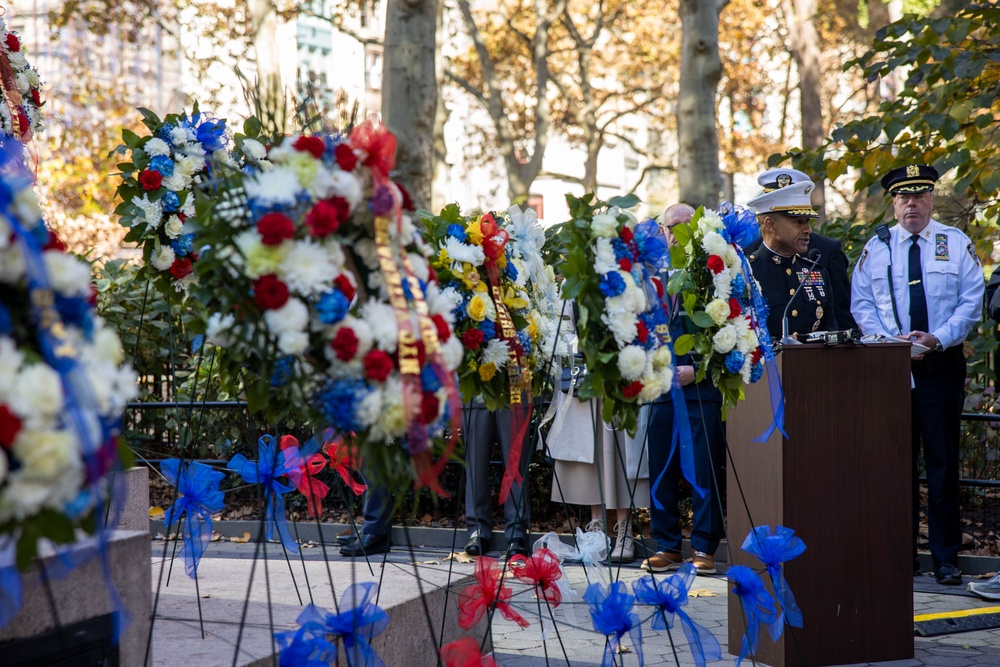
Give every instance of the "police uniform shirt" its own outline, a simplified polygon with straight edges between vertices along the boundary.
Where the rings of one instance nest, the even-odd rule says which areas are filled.
[[[968,237],[959,230],[931,219],[928,225],[917,235],[921,253],[922,279],[927,303],[929,331],[946,349],[961,343],[981,317],[984,289],[984,280],[978,257]],[[908,255],[913,235],[899,224],[890,229],[891,258],[888,245],[876,237],[870,239],[863,250],[852,279],[852,313],[864,334],[902,335],[911,331],[909,311]],[[898,329],[894,316],[887,272],[890,261],[899,323]]]
[[[788,312],[789,332],[803,334],[821,330],[836,330],[837,325],[833,307],[831,285],[828,273],[818,264],[814,267],[797,254],[790,257],[782,257],[763,244],[758,250],[748,256],[753,274],[760,285],[762,294],[767,302],[769,310],[767,325],[771,338],[776,341],[782,337],[782,318],[785,309],[800,283],[804,282]]]

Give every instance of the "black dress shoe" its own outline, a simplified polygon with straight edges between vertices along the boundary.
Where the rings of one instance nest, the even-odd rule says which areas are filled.
[[[340,552],[341,556],[352,558],[382,554],[389,552],[391,547],[391,540],[389,534],[381,536],[362,533],[359,539],[357,539],[345,545]]]
[[[962,582],[962,575],[960,570],[953,564],[946,562],[939,565],[935,570],[934,575],[938,584],[945,585],[960,585]]]
[[[467,554],[471,556],[479,556],[484,554],[489,551],[490,544],[488,538],[481,536],[479,531],[474,531],[471,535],[464,549]]]
[[[514,537],[509,541],[507,551],[507,557],[508,559],[516,555],[519,555],[527,557],[529,554],[525,537]]]
[[[335,535],[336,542],[342,546],[349,544],[357,539],[358,532],[353,527],[348,530],[350,531]]]

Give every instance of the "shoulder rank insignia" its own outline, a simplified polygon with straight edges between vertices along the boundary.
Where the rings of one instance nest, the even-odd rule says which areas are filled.
[[[945,261],[949,260],[949,253],[947,235],[943,233],[939,233],[935,235],[935,259],[938,260]]]
[[[976,251],[973,243],[968,243],[967,250],[971,257],[973,258],[977,265],[981,265],[980,260]]]

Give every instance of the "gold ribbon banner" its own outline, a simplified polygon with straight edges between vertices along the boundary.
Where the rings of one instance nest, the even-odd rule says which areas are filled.
[[[389,226],[391,221],[386,217],[376,217],[374,226],[376,250],[391,305],[395,313],[399,330],[398,343],[399,372],[404,376],[419,376],[421,371],[417,347],[408,305],[402,283],[402,278],[396,264],[390,244]],[[407,411],[408,418],[412,415]]]

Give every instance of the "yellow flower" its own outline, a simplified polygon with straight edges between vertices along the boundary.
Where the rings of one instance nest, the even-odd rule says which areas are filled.
[[[317,173],[319,163],[311,154],[295,151],[288,158],[289,165],[294,172],[301,187],[308,190],[312,185]]]
[[[439,266],[446,266],[449,260],[447,250],[442,247],[439,252],[437,262]]]
[[[509,307],[515,309],[525,309],[528,305],[528,301],[524,297],[519,295],[517,289],[508,287],[505,291],[503,302]]]
[[[492,361],[481,365],[478,370],[481,380],[485,382],[492,380],[496,373],[496,366]]]
[[[487,312],[487,306],[482,297],[478,294],[477,294],[471,298],[467,306],[467,311],[470,317],[477,322],[481,322],[485,319]]]
[[[527,332],[530,339],[534,340],[537,336],[538,330],[537,325],[531,313],[526,318],[528,323],[527,328]]]
[[[483,236],[480,223],[480,218],[477,218],[469,223],[466,228],[467,241],[472,244],[477,245],[481,245],[483,240]]]
[[[506,253],[500,255],[500,257],[496,261],[498,268],[502,270],[506,268],[507,262]]]

